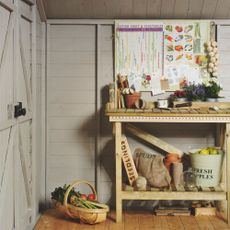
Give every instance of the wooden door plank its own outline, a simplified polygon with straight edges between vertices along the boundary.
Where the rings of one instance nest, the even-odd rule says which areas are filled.
[[[14,19],[12,14],[10,14],[9,19],[6,35],[4,45],[0,62],[0,81],[3,74],[3,69],[2,67],[6,64],[7,60],[7,56],[8,50],[10,46],[10,42],[13,30],[13,21]]]
[[[4,178],[5,172],[5,170],[7,166],[8,158],[10,153],[9,153],[13,145],[15,133],[15,128],[10,128],[10,130],[8,138],[8,142],[6,151],[4,159],[5,159],[4,162],[4,164],[3,169],[1,174],[0,189],[0,197],[1,195],[1,190]]]
[[[28,110],[31,111],[32,107],[32,97],[31,88],[30,79],[26,64],[26,58],[24,48],[23,46],[22,35],[21,27],[19,25],[19,44],[20,48],[21,60],[23,71],[23,75],[25,83],[26,89],[26,93],[28,106]]]
[[[9,131],[7,129],[5,132],[1,132],[0,134],[3,136],[4,135],[7,139],[3,145],[1,145],[1,154],[0,171],[0,179],[1,177],[0,184],[0,192],[1,190],[1,189],[3,181],[5,169],[9,151],[10,143],[12,129],[10,126]],[[3,147],[5,146],[6,148]],[[5,138],[4,139],[5,141]]]
[[[29,183],[29,178],[27,174],[27,170],[26,161],[24,155],[23,149],[22,136],[21,132],[20,127],[18,127],[18,131],[19,133],[18,138],[19,136],[19,143],[18,141],[19,147],[18,145],[20,156],[20,160],[23,176],[25,186],[27,202],[28,203],[28,207],[31,207],[31,193]]]
[[[14,191],[13,178],[13,162],[14,164],[13,157],[13,143],[10,143],[9,151],[8,152],[7,157],[7,161],[5,164],[4,177],[1,185],[0,192],[0,229],[13,229],[14,227],[14,200],[13,195]],[[14,129],[15,131],[15,128],[11,128]],[[14,142],[14,140],[11,141]]]

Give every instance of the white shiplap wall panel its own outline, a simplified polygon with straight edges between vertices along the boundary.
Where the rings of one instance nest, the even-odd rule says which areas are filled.
[[[64,64],[62,63],[77,64],[95,64],[95,62],[94,51],[87,51],[89,52],[83,51],[78,51],[74,52],[71,50],[70,52],[66,51],[64,55],[63,52],[64,51],[58,51],[56,52],[54,51],[50,61],[50,63],[55,64],[53,63],[59,64],[57,63]]]
[[[43,50],[45,41],[45,39],[44,28],[45,24],[41,22],[40,16],[38,11],[36,11],[36,50],[37,54],[36,59],[37,64],[36,67],[36,91],[37,99],[36,106],[37,104],[36,112],[37,110],[36,119],[36,136],[37,140],[36,161],[36,175],[37,179],[36,184],[36,199],[37,203],[44,203],[45,195],[44,197],[45,191],[45,172],[44,168],[45,162],[44,155],[45,155],[41,147],[42,139],[42,132],[41,128],[42,120],[42,83],[43,65],[45,50]],[[37,207],[37,212],[39,212],[39,207]]]
[[[93,155],[94,153],[94,145],[89,145],[89,144],[88,140],[84,140],[84,142],[76,142],[78,141],[71,143],[50,143],[49,150],[50,150],[49,153],[50,156],[55,155],[61,155],[65,154],[65,156],[78,156]]]
[[[93,76],[95,73],[95,65],[91,64],[92,63],[84,64],[80,64],[82,63],[76,64],[68,63],[62,64],[58,63],[60,64],[51,64],[49,65],[50,69],[50,76],[55,77],[63,77],[61,76],[70,77],[80,77],[78,76],[85,77],[89,77],[93,78]],[[63,56],[65,53],[64,51]],[[79,83],[80,85],[80,82]]]
[[[50,133],[50,142],[53,143],[70,143],[79,142],[77,143],[85,142],[86,137],[88,140],[89,141],[93,141],[95,134],[93,128],[88,128],[88,129],[84,134],[84,130],[65,130],[67,129],[59,130],[51,130]],[[92,136],[92,137],[90,136],[91,134]]]
[[[52,103],[53,104],[57,104],[61,103],[66,104],[92,104],[96,101],[95,100],[94,92],[89,90],[70,91],[63,91],[57,90],[59,91],[51,92],[51,94],[48,102]],[[81,82],[78,83],[81,84]],[[84,95],[84,96],[81,95],[85,94]]]
[[[50,87],[54,90],[68,90],[72,91],[93,90],[95,89],[95,82],[89,77],[77,77],[79,78],[71,77],[56,77],[49,79],[49,81]],[[81,84],[78,83],[81,82]]]
[[[90,116],[94,114],[95,109],[94,104],[50,104],[47,113],[48,116],[55,117],[61,117],[65,116],[68,117],[85,116]]]
[[[71,38],[75,40],[79,38],[83,38],[84,39],[88,38],[92,38],[92,34],[96,33],[95,32],[95,28],[93,27],[90,28],[83,25],[78,25],[76,31],[76,25],[59,25],[57,26],[52,26],[50,29],[50,38],[55,40],[59,38],[67,38],[71,39]]]
[[[100,175],[100,198],[103,202],[107,202],[110,198],[114,190],[112,191],[110,186],[112,181],[114,182],[115,176],[114,178],[115,173],[114,169],[115,163],[114,158],[115,160],[114,153],[114,145],[113,141],[111,124],[108,123],[108,118],[104,116],[103,112],[105,108],[105,104],[108,97],[108,89],[106,86],[113,81],[113,40],[112,36],[113,32],[113,26],[102,26],[101,31],[101,36],[100,34],[101,41],[100,54],[100,68],[99,66],[100,72],[100,92],[102,100],[101,101],[101,107],[100,130],[101,135],[100,140],[100,170],[101,168]]]
[[[229,38],[225,37],[227,38],[221,38],[221,40],[219,40],[219,46],[218,46],[220,51],[227,52],[229,52],[230,50]],[[225,57],[223,54],[222,61]],[[225,31],[223,31],[221,32],[225,33]],[[228,32],[228,29],[227,30]]]
[[[94,173],[93,169],[91,170],[78,170],[81,168],[76,169],[76,167],[64,167],[60,166],[62,167],[57,167],[51,168],[48,178],[49,182],[49,184],[47,185],[50,191],[52,191],[54,187],[53,185],[55,182],[55,187],[59,187],[62,183],[64,185],[63,183],[69,184],[76,180],[76,179],[83,178],[91,182],[93,182],[95,181],[91,179],[94,178]]]
[[[67,129],[68,130],[80,130],[82,127],[85,121],[85,116],[79,116],[75,117],[53,117],[51,121],[50,122],[50,128],[53,130]],[[94,127],[92,127],[92,130],[96,128]],[[96,121],[94,120],[93,120],[94,122]]]
[[[93,169],[94,167],[94,160],[93,155],[75,156],[68,156],[68,158],[64,161],[63,162],[63,157],[59,155],[60,156],[50,156],[50,167],[54,167],[71,168],[81,168],[82,170],[87,169]]]
[[[230,55],[229,54],[230,50],[222,50],[221,52],[221,56],[220,56],[219,60],[222,66],[223,65],[229,65],[230,61]]]
[[[223,91],[221,92],[221,96],[224,96],[225,98],[221,100],[229,101],[230,99],[230,79],[229,75],[230,71],[230,44],[229,46],[230,40],[230,25],[226,25],[224,26],[218,26],[218,32],[217,36],[218,40],[219,54],[220,58],[218,71],[219,73],[219,79],[223,87]]]
[[[92,43],[92,38],[88,37],[85,38],[79,37],[76,38],[54,38],[51,44],[51,50],[54,51],[65,51],[63,52],[70,51],[95,51],[95,45],[96,44]]]
[[[48,119],[48,141],[47,164],[47,187],[46,192],[48,198],[51,191],[57,186],[63,185],[77,179],[85,179],[94,183],[95,161],[95,137],[96,133],[95,128],[95,62],[95,49],[96,29],[94,25],[52,25],[48,33],[49,38],[48,69],[47,83],[48,85],[47,113]]]

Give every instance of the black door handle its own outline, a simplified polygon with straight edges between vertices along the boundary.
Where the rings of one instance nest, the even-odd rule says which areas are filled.
[[[25,116],[26,114],[26,109],[24,108],[22,108],[22,102],[19,102],[18,105],[15,106],[14,115],[15,119],[16,118],[20,116]]]

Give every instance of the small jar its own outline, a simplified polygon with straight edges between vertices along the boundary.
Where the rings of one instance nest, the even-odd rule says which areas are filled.
[[[159,108],[168,108],[169,104],[168,103],[168,99],[158,99],[157,106]]]
[[[191,168],[189,169],[187,170],[189,171],[184,171],[183,176],[184,184],[184,188],[185,186],[188,190],[192,190],[195,186],[196,188],[196,176],[193,172]]]

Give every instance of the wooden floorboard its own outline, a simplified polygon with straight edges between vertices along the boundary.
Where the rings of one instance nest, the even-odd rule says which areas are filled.
[[[100,224],[92,225],[81,224],[77,221],[72,220],[65,217],[60,213],[57,210],[51,209],[45,212],[41,217],[35,226],[34,230],[157,230],[178,230],[182,229],[189,230],[225,230],[230,229],[226,223],[218,217],[206,216],[201,216],[197,217],[191,216],[155,216],[150,213],[146,212],[125,212],[123,215],[123,223],[115,223],[115,212],[110,212],[106,221]]]

